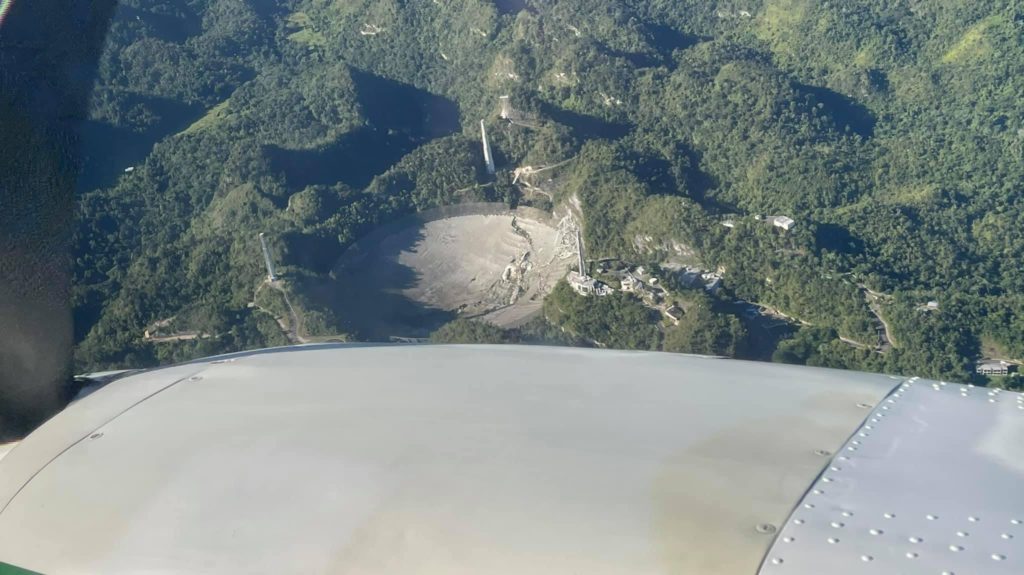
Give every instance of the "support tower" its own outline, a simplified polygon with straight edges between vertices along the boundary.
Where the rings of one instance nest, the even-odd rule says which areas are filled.
[[[274,270],[269,251],[265,238],[265,233],[261,232],[259,238],[265,263],[267,270],[268,281],[273,282],[277,280],[277,277]]]
[[[496,169],[490,145],[488,139],[484,120],[480,120],[480,124],[483,150],[486,167],[489,174],[493,176],[496,172]]]

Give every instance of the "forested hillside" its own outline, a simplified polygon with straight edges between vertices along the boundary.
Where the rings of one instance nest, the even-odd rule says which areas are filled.
[[[570,301],[557,289],[546,317],[566,339],[648,349],[745,355],[744,331],[727,302],[740,297],[804,322],[796,336],[777,345],[776,360],[968,380],[979,357],[1024,358],[1024,7],[1008,0],[977,2],[943,0],[820,2],[809,0],[433,0],[123,0],[109,37],[93,100],[80,194],[75,297],[79,368],[142,365],[286,341],[271,312],[282,305],[261,283],[264,274],[255,235],[264,230],[309,332],[357,338],[332,311],[318,306],[311,291],[349,244],[378,224],[437,205],[483,200],[580,207],[589,257],[659,263],[678,245],[724,276],[725,294],[704,302],[676,329],[663,330],[623,297]],[[511,182],[514,168],[563,163],[546,196],[526,195]],[[197,338],[158,345],[142,337],[146,328],[168,318]],[[481,118],[492,133],[499,174],[487,176],[477,141]],[[451,339],[526,340],[461,323],[446,330]],[[881,352],[848,343],[874,338],[878,316],[888,322],[893,346]],[[797,225],[785,232],[754,216],[789,215]],[[512,121],[500,118],[502,95],[513,109]],[[933,300],[939,309],[918,309]]]

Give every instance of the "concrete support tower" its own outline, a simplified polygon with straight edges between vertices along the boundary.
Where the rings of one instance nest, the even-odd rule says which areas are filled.
[[[578,256],[578,260],[579,274],[584,277],[588,277],[587,276],[584,259],[584,252],[582,240],[580,231],[577,228],[576,232],[576,236]]]
[[[484,120],[481,120],[480,124],[484,157],[488,173],[493,176],[496,172],[496,169],[490,145],[488,139]]]
[[[269,251],[265,238],[265,233],[260,232],[259,238],[266,267],[269,281],[272,282],[278,280],[274,270]]]

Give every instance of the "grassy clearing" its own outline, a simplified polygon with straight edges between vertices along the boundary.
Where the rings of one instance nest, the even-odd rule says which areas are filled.
[[[286,19],[287,27],[295,31],[288,36],[288,40],[296,43],[313,47],[319,47],[326,46],[326,39],[323,35],[312,28],[312,21],[308,15],[304,12],[299,11],[289,15]]]
[[[970,62],[982,59],[992,54],[993,50],[991,35],[1000,26],[1006,22],[1001,16],[992,16],[977,23],[965,32],[961,38],[942,58],[943,63],[949,64]]]
[[[201,118],[180,133],[183,134],[191,134],[203,129],[210,127],[218,123],[229,115],[228,109],[229,105],[229,100],[225,100],[212,108]]]

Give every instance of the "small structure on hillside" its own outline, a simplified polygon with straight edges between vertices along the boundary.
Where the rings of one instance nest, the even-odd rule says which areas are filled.
[[[512,120],[513,112],[509,95],[499,96],[499,101],[501,105],[500,117],[505,120]]]
[[[791,230],[795,226],[796,222],[792,219],[786,216],[773,216],[768,219],[775,227],[780,228],[786,231]]]
[[[684,311],[678,306],[673,305],[665,311],[665,315],[677,324],[681,321],[684,315]]]
[[[698,269],[688,267],[678,272],[678,277],[681,284],[687,287],[693,288],[697,288],[703,285],[701,271]]]
[[[643,282],[631,274],[627,273],[621,280],[621,291],[628,293],[642,293],[644,290],[644,286]]]
[[[940,310],[940,305],[938,301],[933,300],[921,305],[917,306],[916,310],[924,312],[932,312]]]
[[[367,36],[375,36],[385,31],[386,29],[374,24],[364,23],[360,31],[360,35]]]
[[[579,294],[585,296],[593,295],[597,293],[597,281],[593,278],[580,274],[575,271],[570,271],[567,277],[567,280],[571,287]]]
[[[701,277],[704,283],[704,287],[706,291],[712,294],[716,294],[722,289],[722,277],[713,273],[704,273]]]
[[[1018,371],[1019,366],[1017,364],[1003,360],[988,359],[978,362],[976,369],[976,373],[988,376],[1007,376]]]

